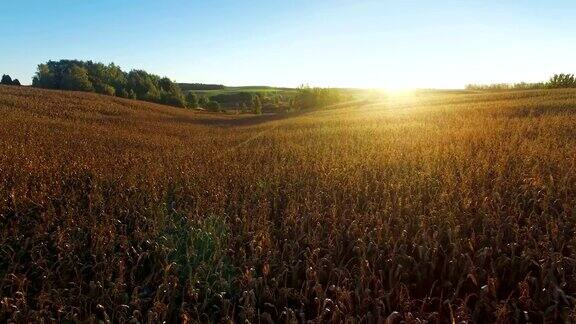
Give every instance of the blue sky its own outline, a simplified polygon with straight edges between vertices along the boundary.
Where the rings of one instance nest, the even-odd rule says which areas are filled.
[[[29,84],[38,64],[51,59],[73,58],[116,63],[126,70],[140,68],[182,82],[222,83],[229,85],[261,85],[294,86],[304,83],[316,86],[395,88],[420,87],[457,88],[469,83],[536,81],[547,79],[553,73],[576,72],[576,1],[544,0],[427,1],[405,0],[400,1],[342,0],[241,1],[111,0],[87,1],[69,0],[0,0],[0,74],[6,73]]]

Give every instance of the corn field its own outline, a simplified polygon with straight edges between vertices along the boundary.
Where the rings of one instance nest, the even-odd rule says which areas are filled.
[[[385,97],[377,101],[362,101],[328,110],[275,116],[238,116],[204,113],[95,94],[0,86],[0,322],[125,322],[138,323],[249,322],[253,323],[344,322],[353,323],[576,322],[576,90],[546,90],[450,93],[434,92]]]

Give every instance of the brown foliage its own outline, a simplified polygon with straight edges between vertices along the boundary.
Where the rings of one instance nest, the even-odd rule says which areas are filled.
[[[420,321],[575,321],[576,275],[575,235],[576,223],[576,91],[565,90],[483,94],[425,94],[387,99],[382,102],[308,113],[285,119],[258,117],[243,118],[196,113],[158,105],[98,95],[0,86],[0,321],[85,320],[159,322],[232,321],[383,321],[416,323]]]

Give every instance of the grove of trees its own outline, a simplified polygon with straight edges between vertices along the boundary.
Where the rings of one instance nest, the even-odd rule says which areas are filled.
[[[576,88],[576,79],[574,74],[566,74],[562,73],[553,75],[547,82],[543,82],[531,83],[523,82],[512,84],[507,83],[487,84],[469,84],[464,87],[468,90],[521,90],[544,89],[567,88]]]
[[[133,70],[129,72],[124,72],[116,65],[112,63],[107,65],[90,61],[68,60],[52,61],[38,65],[37,72],[33,79],[32,86],[43,88],[93,92],[126,98],[137,99],[179,107],[186,107],[186,100],[178,84],[165,77],[160,77],[142,70]]]
[[[239,91],[241,92],[220,93],[212,96],[208,99],[218,102],[223,107],[234,109],[244,112],[250,112],[256,114],[261,114],[264,110],[271,111],[281,111],[288,108],[288,95],[284,95],[276,91]]]
[[[343,91],[339,89],[329,88],[313,88],[306,86],[302,86],[297,89],[296,94],[293,99],[291,104],[292,108],[297,110],[318,109],[326,108],[331,105],[338,104],[346,99]]]
[[[576,79],[574,75],[572,74],[555,74],[554,76],[550,78],[547,84],[549,88],[576,88]]]
[[[209,100],[217,101],[220,105],[228,107],[232,107],[237,104],[241,104],[243,103],[248,105],[252,103],[254,93],[242,91],[242,92],[225,93],[221,93],[211,96]]]
[[[350,95],[345,89],[327,88],[313,88],[306,86],[301,87],[284,92],[269,91],[259,92],[250,92],[246,91],[227,93],[221,93],[210,97],[206,100],[219,103],[221,107],[232,108],[242,112],[249,112],[253,114],[262,114],[263,112],[278,111],[287,111],[310,110],[323,109],[342,102],[349,99]]]
[[[5,85],[19,86],[21,85],[18,79],[14,79],[14,80],[8,75],[3,75],[1,79],[0,84]]]

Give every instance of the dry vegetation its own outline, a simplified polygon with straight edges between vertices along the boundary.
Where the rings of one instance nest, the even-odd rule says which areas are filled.
[[[576,321],[576,90],[557,90],[464,94],[429,94],[388,99],[378,103],[275,118],[267,117],[232,117],[195,113],[153,104],[96,95],[0,86],[0,322],[87,320],[148,322],[241,321],[259,322],[328,321],[452,322],[456,321],[547,322]]]

